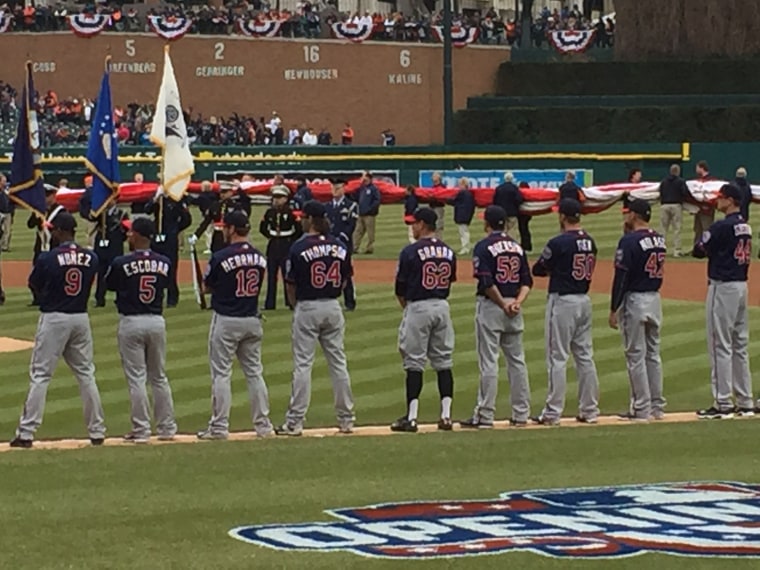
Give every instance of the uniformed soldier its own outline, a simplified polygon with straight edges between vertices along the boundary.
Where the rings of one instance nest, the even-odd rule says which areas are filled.
[[[33,265],[35,265],[41,253],[49,251],[51,247],[55,247],[59,244],[51,244],[52,238],[51,233],[46,224],[52,224],[57,215],[65,211],[64,207],[56,203],[56,198],[57,188],[51,185],[45,184],[45,190],[46,216],[45,220],[40,219],[36,214],[32,213],[27,222],[28,229],[37,229],[33,252]],[[35,291],[32,288],[32,294],[33,298],[31,306],[35,306],[39,305],[39,300]]]
[[[359,215],[357,203],[345,197],[345,189],[343,180],[331,179],[333,200],[325,204],[326,213],[331,225],[331,235],[337,238],[347,247],[349,254],[348,261],[349,273],[344,290],[344,298],[345,308],[349,311],[353,311],[356,306],[356,300],[353,279],[353,269],[351,256],[353,252],[353,237]]]
[[[213,231],[211,239],[210,250],[212,254],[220,250],[226,246],[223,230],[223,218],[229,212],[237,210],[242,210],[248,216],[250,212],[250,200],[248,203],[248,211],[244,211],[244,204],[238,200],[235,200],[236,188],[229,186],[225,186],[220,189],[218,199],[212,200],[208,202],[204,215],[204,219],[193,234],[188,237],[188,241],[192,247],[200,237],[206,232],[207,228],[212,227]]]
[[[272,187],[272,206],[265,213],[260,223],[259,230],[262,236],[268,240],[266,253],[267,263],[267,292],[264,310],[272,310],[276,309],[276,300],[278,271],[282,273],[284,279],[286,263],[291,245],[302,235],[301,223],[297,221],[288,201],[290,194],[289,190],[284,184]],[[287,294],[283,290],[286,306],[292,308],[287,298]]]
[[[92,219],[96,221],[96,233],[94,249],[98,257],[99,262],[95,295],[96,307],[104,307],[107,288],[106,283],[106,273],[112,262],[119,256],[123,255],[126,233],[122,222],[129,219],[129,214],[116,206],[112,205],[109,209],[100,216]]]
[[[172,308],[177,306],[179,299],[179,290],[177,282],[177,272],[179,256],[179,234],[192,223],[192,218],[185,200],[176,201],[164,194],[163,190],[160,186],[156,195],[145,204],[144,212],[155,217],[157,232],[153,239],[152,250],[162,254],[169,258],[171,264],[166,308]]]

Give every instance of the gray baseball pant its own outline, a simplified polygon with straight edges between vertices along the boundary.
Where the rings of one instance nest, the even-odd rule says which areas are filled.
[[[723,411],[733,408],[732,396],[735,396],[737,406],[741,408],[754,408],[748,352],[749,331],[746,282],[726,282],[710,281],[707,296],[706,310],[708,351],[711,364],[711,384],[715,407]]]
[[[286,416],[286,423],[294,429],[303,428],[311,396],[312,371],[317,344],[321,346],[326,360],[332,384],[337,421],[341,427],[352,427],[355,420],[353,397],[344,346],[344,335],[345,321],[338,299],[322,299],[310,301],[298,301],[295,308],[292,326],[292,342],[294,367],[292,379],[292,392]]]
[[[70,314],[69,313],[40,313],[30,365],[30,387],[16,434],[21,439],[32,439],[35,433],[42,423],[48,386],[60,358],[63,357],[78,382],[83,406],[83,411],[89,437],[96,439],[103,438],[105,434],[104,416],[100,397],[95,379],[95,367],[93,361],[93,343],[89,320],[87,313]]]
[[[237,357],[247,382],[253,425],[258,436],[264,437],[270,434],[273,428],[269,416],[269,400],[267,387],[263,375],[263,366],[261,360],[261,348],[263,331],[260,319],[256,317],[233,317],[221,315],[214,311],[211,322],[209,336],[209,355],[212,386],[212,416],[208,425],[210,431],[216,434],[225,435],[229,434],[229,418],[232,400],[231,385],[233,358]]]
[[[561,295],[552,292],[548,298],[545,316],[545,337],[549,387],[545,407],[540,417],[551,421],[559,419],[564,409],[566,393],[567,364],[571,353],[575,362],[578,385],[579,416],[592,421],[598,417],[599,384],[593,356],[592,331],[592,303],[590,297],[584,294]]]
[[[403,316],[399,329],[398,340],[399,350],[402,357],[404,370],[424,371],[428,360],[435,371],[450,370],[453,366],[453,353],[455,342],[455,335],[453,326],[450,316],[450,308],[447,300],[437,299],[431,299],[408,303],[404,309]]]
[[[663,394],[663,377],[660,353],[660,332],[662,320],[662,313],[660,295],[656,292],[631,292],[626,295],[619,312],[619,321],[624,348],[630,385],[631,396],[629,413],[638,418],[645,419],[662,417],[666,403]]]
[[[512,419],[519,421],[527,421],[530,413],[530,391],[528,373],[522,341],[524,326],[522,313],[512,317],[507,316],[501,308],[487,298],[479,297],[476,306],[475,328],[480,380],[477,403],[473,417],[487,423],[493,423],[498,390],[499,350],[503,352],[507,366],[507,373],[510,384],[510,397],[512,409]]]
[[[177,432],[171,387],[165,373],[166,333],[165,320],[159,315],[122,315],[119,322],[117,334],[123,369],[130,395],[131,409],[132,434],[149,437],[151,433],[151,420],[149,402],[146,384],[150,384],[153,397],[156,432],[162,436],[173,436]]]

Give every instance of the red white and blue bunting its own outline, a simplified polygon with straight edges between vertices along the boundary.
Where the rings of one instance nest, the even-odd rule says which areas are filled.
[[[282,21],[278,20],[271,20],[261,21],[253,19],[251,20],[239,20],[236,22],[238,31],[241,34],[248,37],[265,37],[269,38],[277,36],[282,25]]]
[[[3,11],[0,11],[0,33],[3,33],[9,30],[11,24],[13,19],[13,16],[7,12]]]
[[[370,38],[373,32],[373,28],[372,24],[364,23],[336,22],[331,25],[333,36],[339,39],[349,40],[353,42],[361,42]]]
[[[158,36],[171,41],[180,39],[189,31],[193,24],[193,20],[189,18],[176,17],[172,16],[167,17],[163,16],[149,15],[148,22],[151,28]]]
[[[452,45],[455,47],[463,47],[476,41],[479,34],[479,28],[475,27],[468,28],[457,26],[452,26],[451,33]],[[432,33],[438,42],[444,42],[444,35],[443,26],[432,26]]]
[[[79,37],[88,38],[96,36],[109,26],[111,22],[111,15],[101,14],[93,14],[81,13],[68,16],[68,24],[72,31]]]
[[[549,33],[549,39],[553,46],[561,53],[578,53],[583,52],[590,47],[595,36],[595,29],[590,30],[582,30],[578,31],[568,30],[556,30]]]

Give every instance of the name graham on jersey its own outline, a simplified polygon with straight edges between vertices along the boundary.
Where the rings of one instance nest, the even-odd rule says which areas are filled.
[[[302,258],[308,261],[322,257],[335,257],[341,260],[345,260],[347,256],[347,249],[337,244],[325,244],[323,245],[316,245],[305,250],[300,254]]]
[[[235,269],[243,267],[261,267],[266,268],[266,261],[264,257],[255,253],[250,253],[248,254],[240,254],[224,259],[220,264],[223,270],[227,273]]]
[[[487,247],[492,256],[496,257],[500,254],[505,253],[515,253],[520,255],[524,254],[521,245],[513,241],[504,240],[500,240],[495,242]]]
[[[454,251],[445,246],[426,246],[416,251],[419,257],[423,261],[433,258],[438,259],[454,260]]]
[[[648,236],[643,238],[638,242],[643,251],[647,251],[654,248],[659,248],[666,249],[666,242],[664,237],[660,236]]]
[[[734,225],[735,236],[752,235],[751,225],[744,223]]]
[[[57,259],[59,266],[78,266],[91,267],[92,256],[90,254],[82,252],[65,252],[57,254]]]
[[[123,265],[124,274],[128,277],[138,274],[152,274],[157,273],[168,277],[169,269],[169,265],[165,262],[153,259],[138,259]]]

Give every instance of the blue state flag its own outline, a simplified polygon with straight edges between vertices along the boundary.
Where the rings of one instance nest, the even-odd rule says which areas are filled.
[[[90,213],[93,218],[99,216],[107,207],[118,192],[119,182],[118,143],[114,125],[108,66],[108,64],[102,80],[86,154],[85,165],[93,175],[93,181]]]
[[[23,207],[31,210],[39,217],[44,218],[46,210],[44,183],[41,168],[41,162],[39,128],[36,111],[32,101],[35,94],[32,75],[32,62],[26,62],[26,82],[23,88],[19,121],[13,148],[13,156],[11,166],[9,195],[12,200]]]

